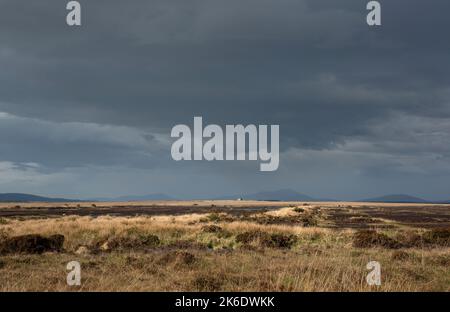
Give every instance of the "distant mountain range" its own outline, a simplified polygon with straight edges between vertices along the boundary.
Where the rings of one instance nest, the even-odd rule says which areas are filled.
[[[230,196],[225,196],[216,199],[236,199],[240,198],[250,200],[258,200],[281,201],[307,201],[311,202],[324,201],[337,201],[333,199],[323,198],[314,198],[304,194],[295,191],[290,189],[281,189],[283,190],[273,191],[260,192],[252,194],[246,194]],[[377,197],[364,199],[354,200],[349,200],[347,201],[364,202],[374,202],[397,203],[450,203],[450,200],[446,201],[428,201],[424,199],[417,197],[408,195],[400,194],[393,194]]]
[[[117,202],[138,201],[161,200],[174,200],[176,199],[172,197],[162,193],[154,193],[156,194],[140,195],[135,195],[123,196],[111,198],[96,198],[90,199],[93,201],[106,201]]]
[[[177,199],[163,193],[159,193],[144,195],[137,195],[123,196],[111,198],[93,198],[86,200],[78,200],[62,198],[53,198],[21,193],[0,193],[0,202],[71,202],[94,201],[111,201],[116,202],[139,201],[162,200],[175,200]],[[245,200],[276,201],[305,201],[309,202],[326,201],[334,201],[336,200],[321,198],[322,199],[314,198],[290,189],[280,189],[282,190],[270,191],[266,191],[249,194],[243,194],[214,198],[217,200],[233,200],[241,198]],[[430,201],[417,197],[401,194],[392,194],[378,197],[356,200],[358,202],[374,202],[397,203],[445,203],[450,204],[450,200],[446,201]]]
[[[408,195],[400,194],[391,194],[393,195],[388,195],[360,200],[358,201],[367,202],[376,202],[395,203],[430,203],[427,200],[420,198]]]
[[[135,201],[158,200],[173,200],[175,199],[165,194],[160,193],[154,194],[134,196],[124,196],[112,198],[95,198],[84,200],[78,200],[62,198],[56,198],[40,196],[30,194],[18,193],[0,193],[0,202],[72,202],[95,201],[114,201],[118,202]]]
[[[80,200],[76,200],[61,198],[53,198],[33,195],[29,194],[17,193],[0,193],[0,202],[80,202]]]

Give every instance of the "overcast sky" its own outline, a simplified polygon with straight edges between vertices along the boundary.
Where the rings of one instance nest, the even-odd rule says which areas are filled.
[[[366,25],[366,0],[337,1],[333,0],[82,0],[82,27],[70,27],[65,24],[66,0],[0,0],[0,192],[26,192],[52,196],[81,197],[114,196],[160,192],[181,198],[209,197],[288,188],[316,197],[355,199],[394,193],[405,193],[431,199],[450,199],[450,24],[448,0],[408,0],[382,1],[382,27],[372,28]],[[170,157],[170,128],[179,123],[192,124],[194,116],[202,116],[205,124],[280,124],[280,168],[274,172],[259,172],[259,162],[175,162]]]

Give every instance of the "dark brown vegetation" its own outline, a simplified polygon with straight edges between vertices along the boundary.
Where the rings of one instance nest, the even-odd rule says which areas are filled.
[[[193,253],[181,250],[176,250],[178,251],[171,251],[163,255],[158,261],[159,264],[163,264],[170,265],[168,264],[181,265],[190,265],[194,264],[197,260],[197,259]]]
[[[160,240],[158,236],[151,234],[139,233],[135,233],[132,231],[130,231],[127,236],[114,236],[110,237],[105,240],[101,240],[97,242],[91,247],[93,251],[104,251],[133,249],[135,250],[151,248],[158,247],[160,244]]]
[[[353,247],[361,248],[382,247],[391,249],[406,248],[443,247],[450,247],[450,229],[445,228],[440,230],[439,228],[426,231],[421,233],[410,231],[400,233],[394,238],[392,238],[383,233],[380,233],[374,230],[360,230],[354,234],[353,243]]]
[[[215,291],[219,290],[222,284],[222,281],[217,277],[205,274],[197,277],[192,281],[192,286],[195,290],[202,291]]]
[[[64,240],[65,239],[63,235],[54,235],[46,237],[40,235],[32,234],[27,235],[23,235],[9,238],[5,238],[0,244],[0,254],[19,253],[40,254],[44,252],[58,252],[62,251]]]
[[[396,249],[401,248],[401,244],[395,240],[389,237],[385,234],[372,230],[364,230],[354,233],[353,246],[357,248],[363,248],[382,247],[392,249]]]
[[[202,232],[207,233],[221,233],[223,232],[223,228],[219,226],[215,225],[207,225],[202,227]]]
[[[274,248],[291,248],[296,241],[296,235],[288,235],[275,233],[271,234],[264,232],[256,230],[257,231],[250,231],[238,234],[236,237],[236,242],[244,244],[259,243],[260,246]]]

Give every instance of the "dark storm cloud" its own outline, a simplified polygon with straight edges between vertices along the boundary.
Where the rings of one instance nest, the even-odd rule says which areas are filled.
[[[170,152],[166,141],[171,127],[178,123],[191,123],[194,115],[203,116],[206,123],[228,124],[232,123],[281,124],[281,149],[287,154],[294,149],[313,151],[340,149],[357,148],[377,155],[391,154],[422,158],[426,151],[442,160],[442,171],[446,170],[448,150],[444,147],[450,130],[445,125],[450,119],[450,42],[445,38],[450,25],[448,1],[426,1],[422,0],[382,1],[382,28],[369,28],[365,23],[367,1],[301,0],[254,0],[132,1],[82,1],[82,28],[70,28],[65,25],[65,1],[46,1],[2,0],[0,4],[0,110],[14,117],[0,126],[3,131],[0,140],[5,148],[0,154],[0,160],[19,163],[37,162],[51,169],[89,165],[119,165],[147,168],[166,166]],[[372,164],[377,163],[377,175],[405,166],[390,162],[384,157],[375,162],[372,156],[352,163],[370,179]],[[120,133],[134,133],[120,142],[113,141],[96,131],[102,125]],[[73,141],[70,136],[87,128],[90,133]],[[224,164],[214,164],[213,172],[225,174]],[[67,129],[56,142],[51,135],[59,129]],[[388,133],[381,130],[398,121],[399,126]],[[158,143],[144,139],[155,135],[162,137]],[[249,181],[255,181],[250,172],[246,172]],[[417,129],[409,128],[410,123],[418,124]],[[93,141],[86,138],[98,136],[98,140]],[[28,131],[15,131],[28,127]]]

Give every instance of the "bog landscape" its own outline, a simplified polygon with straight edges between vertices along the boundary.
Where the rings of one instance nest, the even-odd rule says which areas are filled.
[[[450,204],[411,204],[360,202],[291,202],[228,200],[212,201],[81,202],[53,203],[0,203],[0,291],[450,291]],[[69,286],[66,281],[67,264],[77,260],[81,266],[81,286]],[[366,281],[368,270],[366,266],[372,260],[381,264],[381,286],[369,285]]]

